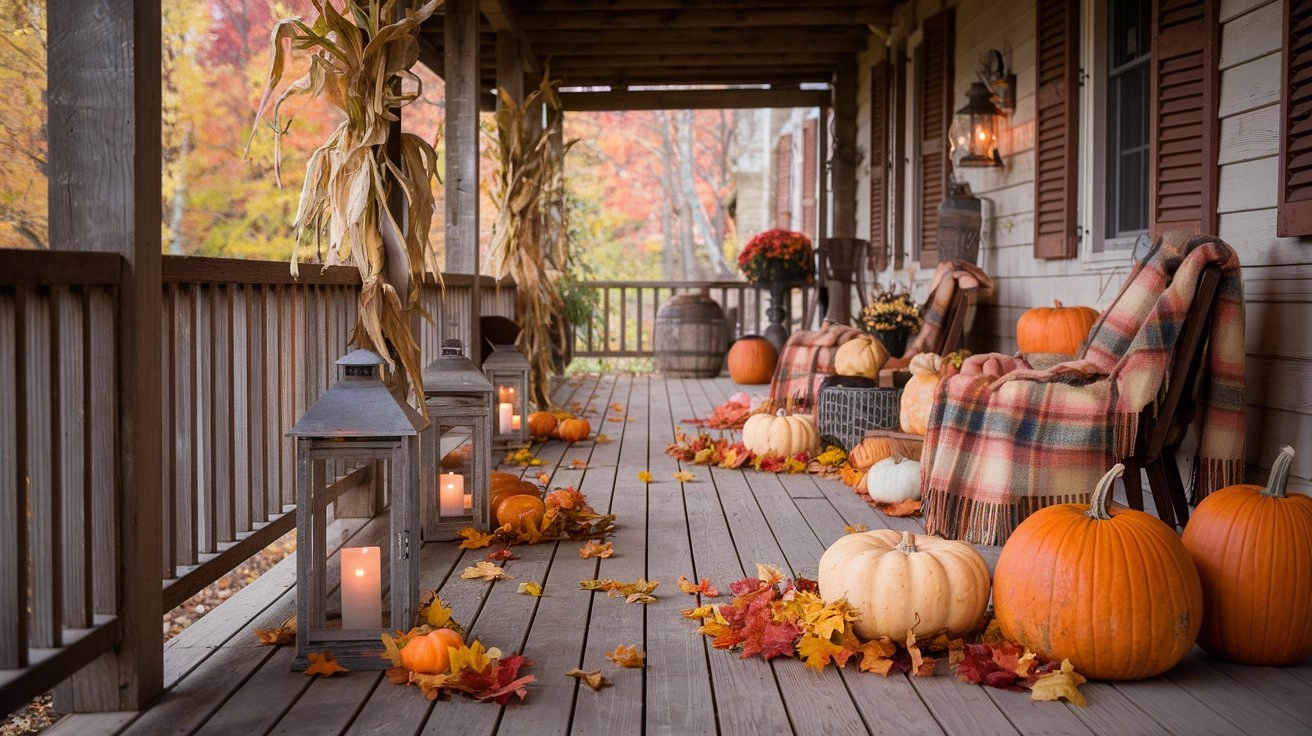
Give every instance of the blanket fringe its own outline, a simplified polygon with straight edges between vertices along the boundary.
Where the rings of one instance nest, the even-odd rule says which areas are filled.
[[[1020,523],[1032,513],[1042,508],[1060,504],[1089,504],[1093,489],[1085,493],[1021,497],[1012,503],[990,503],[967,498],[947,490],[931,488],[922,498],[922,509],[927,533],[950,539],[959,539],[973,544],[1001,546]]]

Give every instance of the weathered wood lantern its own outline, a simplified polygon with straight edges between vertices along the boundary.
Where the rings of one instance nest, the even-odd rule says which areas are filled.
[[[496,345],[483,364],[484,374],[493,387],[497,397],[496,410],[492,436],[494,448],[501,450],[526,447],[530,445],[527,427],[529,409],[528,380],[531,366],[515,345]]]
[[[459,340],[445,340],[440,354],[424,371],[423,382],[430,423],[422,439],[424,462],[424,495],[423,539],[439,541],[456,539],[458,530],[469,527],[488,529],[490,521],[490,490],[493,386],[464,353]]]
[[[287,435],[296,439],[297,529],[297,655],[291,668],[305,670],[309,654],[327,650],[347,669],[385,669],[389,664],[382,656],[381,633],[411,628],[419,598],[419,559],[420,435],[427,423],[420,414],[394,396],[380,379],[381,358],[369,350],[356,350],[337,361],[344,374],[300,419]],[[329,522],[348,515],[375,518],[343,543],[345,532]]]

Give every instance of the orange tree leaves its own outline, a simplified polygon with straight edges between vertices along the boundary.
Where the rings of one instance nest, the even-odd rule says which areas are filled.
[[[323,651],[321,652],[312,652],[307,654],[309,665],[305,671],[304,675],[319,675],[327,677],[340,672],[349,672],[349,670],[337,663],[331,652]]]

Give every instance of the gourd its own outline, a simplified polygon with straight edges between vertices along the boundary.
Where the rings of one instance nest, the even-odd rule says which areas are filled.
[[[446,673],[450,664],[450,648],[460,648],[464,646],[464,641],[460,634],[452,629],[442,628],[425,634],[413,636],[399,651],[402,666],[406,669],[417,673],[433,675]]]
[[[1017,325],[1017,338],[1021,353],[1056,353],[1072,355],[1077,353],[1098,318],[1098,313],[1090,307],[1066,307],[1058,300],[1054,300],[1054,307],[1036,307],[1025,312],[1019,319]]]
[[[1198,571],[1175,531],[1155,517],[1138,510],[1108,506],[1113,482],[1125,469],[1118,463],[1096,484],[1090,504],[1060,504],[1035,511],[1013,531],[1000,553],[994,576],[994,609],[1004,636],[1056,661],[1068,658],[1077,671],[1089,678],[1133,681],[1163,673],[1178,663],[1192,648],[1204,614],[1202,591]]]
[[[869,468],[865,480],[866,491],[872,500],[881,503],[896,503],[907,499],[920,499],[921,463],[898,456],[890,456],[876,463]]]
[[[513,531],[519,531],[525,529],[530,521],[536,525],[540,524],[546,512],[546,508],[543,500],[535,495],[515,495],[504,499],[501,503],[496,506],[496,517],[498,525],[502,526],[509,525]]]
[[[924,442],[917,439],[913,441],[904,439],[881,436],[864,437],[858,444],[854,446],[849,454],[848,463],[857,470],[864,470],[884,459],[891,456],[900,456],[919,461]]]
[[[885,529],[846,535],[830,546],[821,557],[818,575],[819,594],[826,602],[845,598],[861,615],[854,628],[859,638],[870,640],[885,635],[896,641],[905,641],[908,630],[914,630],[918,636],[929,636],[945,630],[949,636],[962,636],[976,629],[981,622],[989,599],[989,570],[982,556],[969,543]]]
[[[567,442],[576,442],[587,438],[591,432],[591,426],[587,420],[579,417],[574,417],[560,421],[556,429],[556,437]]]
[[[1221,488],[1202,499],[1187,524],[1182,538],[1201,576],[1205,612],[1198,642],[1210,654],[1243,664],[1269,666],[1290,665],[1312,655],[1312,554],[1312,497],[1284,492],[1295,450],[1285,445],[1275,461],[1266,487],[1242,484]]]
[[[559,421],[556,416],[549,412],[543,411],[537,411],[529,414],[528,419],[528,429],[530,436],[536,439],[544,439],[551,436],[552,432],[556,429]]]
[[[942,357],[933,353],[921,353],[912,358],[909,370],[912,375],[905,386],[900,402],[900,426],[904,432],[922,435],[926,434],[929,416],[943,364]]]
[[[890,357],[889,352],[880,341],[868,334],[860,334],[841,345],[834,355],[834,366],[836,374],[846,376],[860,376],[872,379],[878,377],[880,369]]]
[[[967,376],[984,376],[996,379],[1016,369],[1019,365],[1014,357],[994,353],[970,356],[964,360],[960,370],[960,375]]]
[[[728,352],[727,361],[728,369],[731,379],[738,384],[763,384],[771,382],[776,366],[778,354],[774,345],[761,336],[746,336],[735,341]]]
[[[806,415],[789,415],[782,409],[773,414],[764,413],[754,415],[748,418],[743,429],[743,445],[758,455],[792,456],[800,453],[813,451],[818,446],[818,433],[812,420]]]

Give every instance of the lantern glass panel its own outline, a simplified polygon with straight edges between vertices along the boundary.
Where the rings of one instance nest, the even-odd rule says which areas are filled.
[[[497,345],[484,363],[483,370],[488,380],[494,388],[493,437],[494,446],[499,449],[527,447],[529,443],[527,420],[529,409],[528,375],[530,370],[528,362],[514,345]]]

